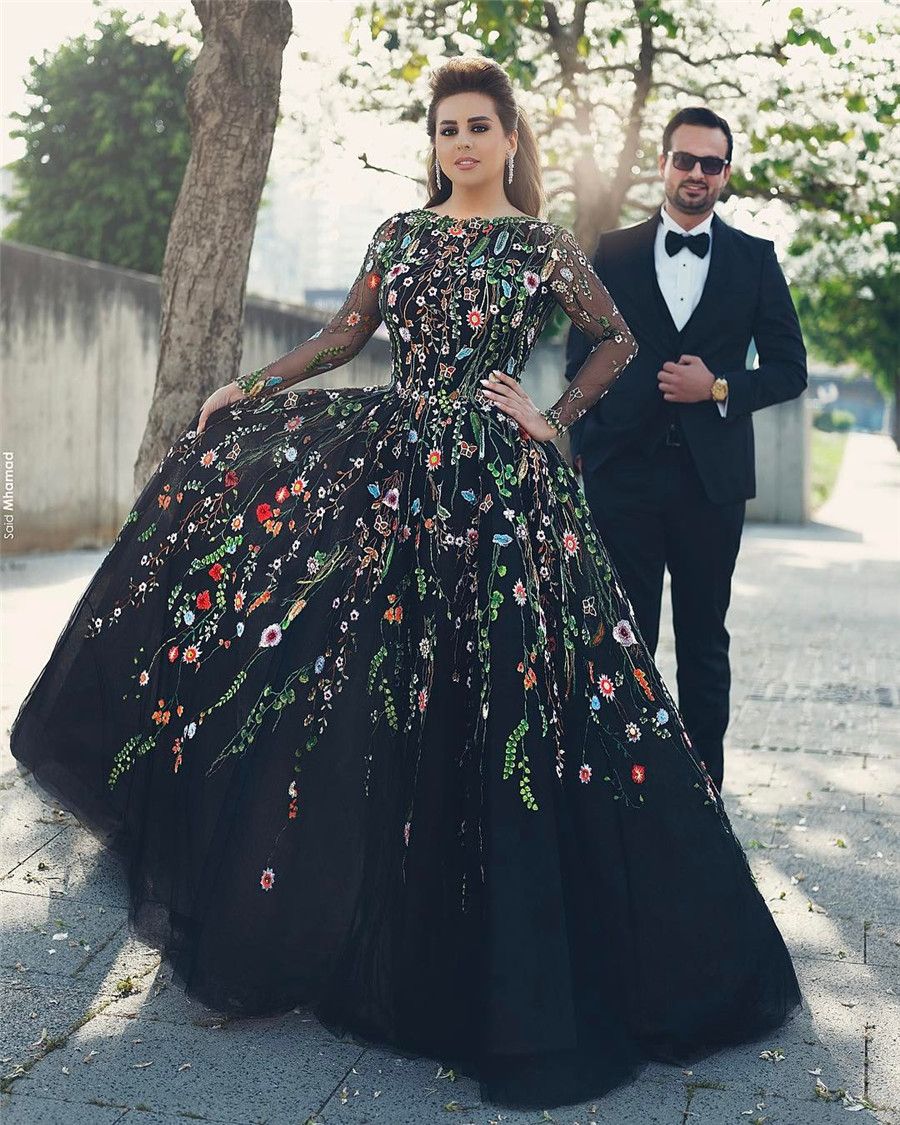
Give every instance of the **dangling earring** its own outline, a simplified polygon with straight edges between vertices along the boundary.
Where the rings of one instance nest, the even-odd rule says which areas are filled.
[[[508,166],[508,184],[512,184],[514,168],[514,154],[511,150],[508,154],[507,164]]]
[[[438,190],[441,190],[442,186],[441,171],[440,163],[435,152],[435,163],[436,185]]]

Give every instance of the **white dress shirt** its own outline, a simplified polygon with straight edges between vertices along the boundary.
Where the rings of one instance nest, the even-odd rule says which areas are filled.
[[[661,207],[661,220],[657,228],[654,250],[655,267],[659,286],[677,330],[681,331],[698,305],[707,279],[712,251],[712,213],[701,223],[687,231],[671,217],[665,207]],[[673,231],[681,235],[710,234],[710,245],[707,254],[701,258],[686,247],[673,256],[668,254],[664,245],[667,231]],[[722,417],[726,417],[727,399],[717,404]]]

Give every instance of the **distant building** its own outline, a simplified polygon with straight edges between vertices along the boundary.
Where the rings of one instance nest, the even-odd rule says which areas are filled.
[[[267,185],[258,217],[248,276],[248,293],[277,300],[328,307],[338,307],[358,274],[369,240],[380,222],[390,213],[368,201],[337,202],[330,199],[304,197],[301,186],[272,181]]]
[[[815,409],[834,409],[847,411],[855,417],[853,429],[868,432],[888,432],[890,424],[889,405],[873,379],[867,375],[856,375],[846,368],[828,370],[820,368],[810,370],[808,396]]]

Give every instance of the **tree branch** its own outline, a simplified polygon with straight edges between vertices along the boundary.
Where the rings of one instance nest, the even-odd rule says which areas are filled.
[[[858,189],[858,185],[822,182],[814,191],[797,191],[775,185],[767,186],[753,183],[743,183],[733,188],[732,193],[741,198],[755,198],[780,201],[825,211],[833,211],[840,201],[833,197],[842,193],[851,194]]]
[[[720,95],[712,92],[718,87],[730,88],[736,96],[744,97],[745,93],[744,89],[736,82],[730,79],[719,79],[707,85],[698,84],[694,87],[687,87],[665,81],[660,81],[655,83],[656,90],[667,90],[677,94],[683,94],[690,97],[698,97],[707,100]]]
[[[589,0],[577,0],[574,13],[572,25],[576,41],[584,35],[585,31],[586,13]]]
[[[698,68],[710,65],[716,62],[731,61],[736,61],[744,58],[753,57],[773,59],[777,61],[784,61],[783,44],[776,41],[771,48],[759,48],[743,51],[726,52],[718,55],[713,55],[703,59],[695,59],[678,48],[670,46],[657,46],[657,53],[674,55],[689,65]]]
[[[397,171],[391,168],[378,166],[373,164],[369,161],[366,153],[358,154],[358,158],[366,170],[372,170],[393,175],[406,180],[419,186],[424,186],[426,181],[422,178]]]

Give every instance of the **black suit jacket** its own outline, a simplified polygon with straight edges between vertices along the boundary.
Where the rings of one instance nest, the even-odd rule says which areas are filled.
[[[639,344],[638,354],[603,397],[570,431],[573,455],[581,455],[584,472],[596,471],[619,452],[633,447],[649,452],[657,447],[669,421],[677,420],[708,497],[715,504],[753,498],[756,489],[752,411],[799,396],[807,385],[806,354],[796,312],[772,242],[742,233],[713,215],[710,268],[701,299],[681,333],[676,329],[657,282],[653,248],[660,217],[658,211],[649,221],[602,235],[592,264],[609,291]],[[657,374],[663,363],[684,354],[699,355],[714,374],[728,379],[729,389],[726,419],[712,400],[688,404],[666,403],[658,389]],[[594,343],[573,327],[568,335],[566,378],[574,377]],[[754,340],[760,361],[757,369],[745,368],[750,339]]]

